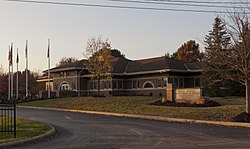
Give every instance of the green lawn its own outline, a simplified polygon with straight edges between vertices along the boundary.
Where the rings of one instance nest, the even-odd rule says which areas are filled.
[[[162,106],[158,106],[150,105],[151,102],[156,101],[162,99],[159,97],[137,96],[125,96],[123,97],[108,97],[104,98],[84,97],[59,98],[57,99],[43,100],[24,103],[20,104],[21,105],[29,106],[48,107],[52,108],[73,109],[94,111],[111,112],[129,114],[151,115],[178,118],[182,118],[193,119],[206,120],[225,121],[229,121],[229,119],[245,110],[245,97],[238,97],[210,98],[213,100],[218,102],[223,105],[219,107],[178,107]]]
[[[13,134],[2,134],[1,132],[0,139],[0,144],[3,143],[10,142],[27,138],[29,138],[43,134],[51,130],[51,128],[49,126],[45,125],[42,123],[35,121],[28,120],[24,119],[17,119],[17,131],[16,138],[13,138]],[[1,123],[0,126],[1,128]]]

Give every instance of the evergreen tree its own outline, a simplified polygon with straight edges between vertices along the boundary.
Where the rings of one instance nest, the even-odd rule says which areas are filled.
[[[223,77],[216,71],[220,70],[224,70],[219,68],[222,68],[227,67],[227,64],[223,63],[223,61],[221,61],[221,58],[226,56],[225,55],[230,51],[231,40],[230,36],[227,31],[225,25],[219,17],[216,17],[214,21],[213,28],[214,29],[210,30],[208,36],[207,34],[204,41],[205,43],[205,57],[203,61],[203,67],[204,71],[203,76],[203,82],[205,89],[209,94],[213,96],[217,96],[220,95],[219,90],[219,88],[222,84]]]

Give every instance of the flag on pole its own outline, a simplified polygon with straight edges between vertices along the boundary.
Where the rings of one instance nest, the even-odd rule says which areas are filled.
[[[18,47],[17,50],[17,55],[16,59],[17,67],[16,80],[16,98],[18,101],[19,96],[18,98],[19,92],[19,81],[18,70],[19,72],[18,67],[19,60],[18,51]]]
[[[13,82],[14,84],[13,79],[14,81],[13,76],[13,43],[11,43],[11,50],[10,54],[11,52],[10,56],[10,60],[11,72],[11,99],[12,99],[14,95],[13,90]]]
[[[9,66],[12,66],[12,54],[13,48],[13,44],[11,44],[11,47],[9,51],[9,55],[8,58],[9,62]]]
[[[8,80],[8,100],[12,99],[11,98],[11,82],[10,69],[10,53],[11,49],[10,51],[11,47],[9,44],[8,58],[9,62],[9,67]]]
[[[48,45],[47,58],[51,57],[50,56],[50,39],[48,39]]]
[[[17,52],[16,63],[18,64],[19,63],[19,59],[18,50],[17,48]]]
[[[48,49],[47,53],[48,63],[48,100],[50,97],[50,53],[49,55],[50,49],[50,39],[48,39]]]
[[[29,57],[28,56],[28,40],[26,40],[25,55],[25,58]]]
[[[28,98],[28,40],[26,40],[25,52],[26,66],[25,73],[26,71],[26,82],[25,80],[26,88],[26,98]]]

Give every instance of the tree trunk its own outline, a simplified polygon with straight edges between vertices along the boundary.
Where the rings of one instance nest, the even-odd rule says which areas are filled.
[[[246,113],[249,113],[250,111],[250,102],[249,99],[250,101],[249,95],[250,97],[250,91],[249,93],[250,89],[250,85],[249,87],[250,84],[248,80],[246,80]]]
[[[100,77],[98,77],[98,96],[100,96]]]

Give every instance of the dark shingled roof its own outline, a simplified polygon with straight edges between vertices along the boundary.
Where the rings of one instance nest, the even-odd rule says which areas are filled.
[[[166,62],[166,58],[164,57],[156,57],[158,58],[153,58],[140,60],[130,61],[128,64],[127,70],[126,73],[142,72],[145,71],[153,71],[166,69],[168,66],[168,64]]]
[[[143,73],[147,72],[147,73],[151,72],[160,71],[168,71],[183,72],[198,71],[202,71],[202,63],[200,62],[185,63],[184,61],[176,60],[178,59],[168,58],[164,56],[161,57],[151,58],[139,60],[130,60],[123,57],[119,57],[113,58],[112,62],[113,68],[112,73],[119,74],[124,74]],[[74,70],[78,69],[79,70],[85,67],[84,64],[87,61],[84,59],[70,64],[64,65],[51,69],[51,72],[63,71],[68,70]]]
[[[165,69],[176,70],[187,70],[186,65],[185,67],[185,63],[186,62],[182,61],[176,59],[170,58],[166,58],[166,62],[168,63],[168,68]]]
[[[77,70],[81,69],[85,67],[84,64],[86,61],[85,59],[81,59],[83,60],[79,60],[75,62],[69,64],[63,65],[56,67],[53,68],[49,70],[52,72],[55,72],[65,70],[75,70],[73,69]]]
[[[194,62],[190,63],[186,63],[186,66],[189,68],[187,69],[194,70],[201,70],[202,68],[202,63],[200,62]]]
[[[127,59],[122,57],[117,57],[112,60],[113,68],[112,73],[125,73],[127,66],[127,65],[130,60]]]

